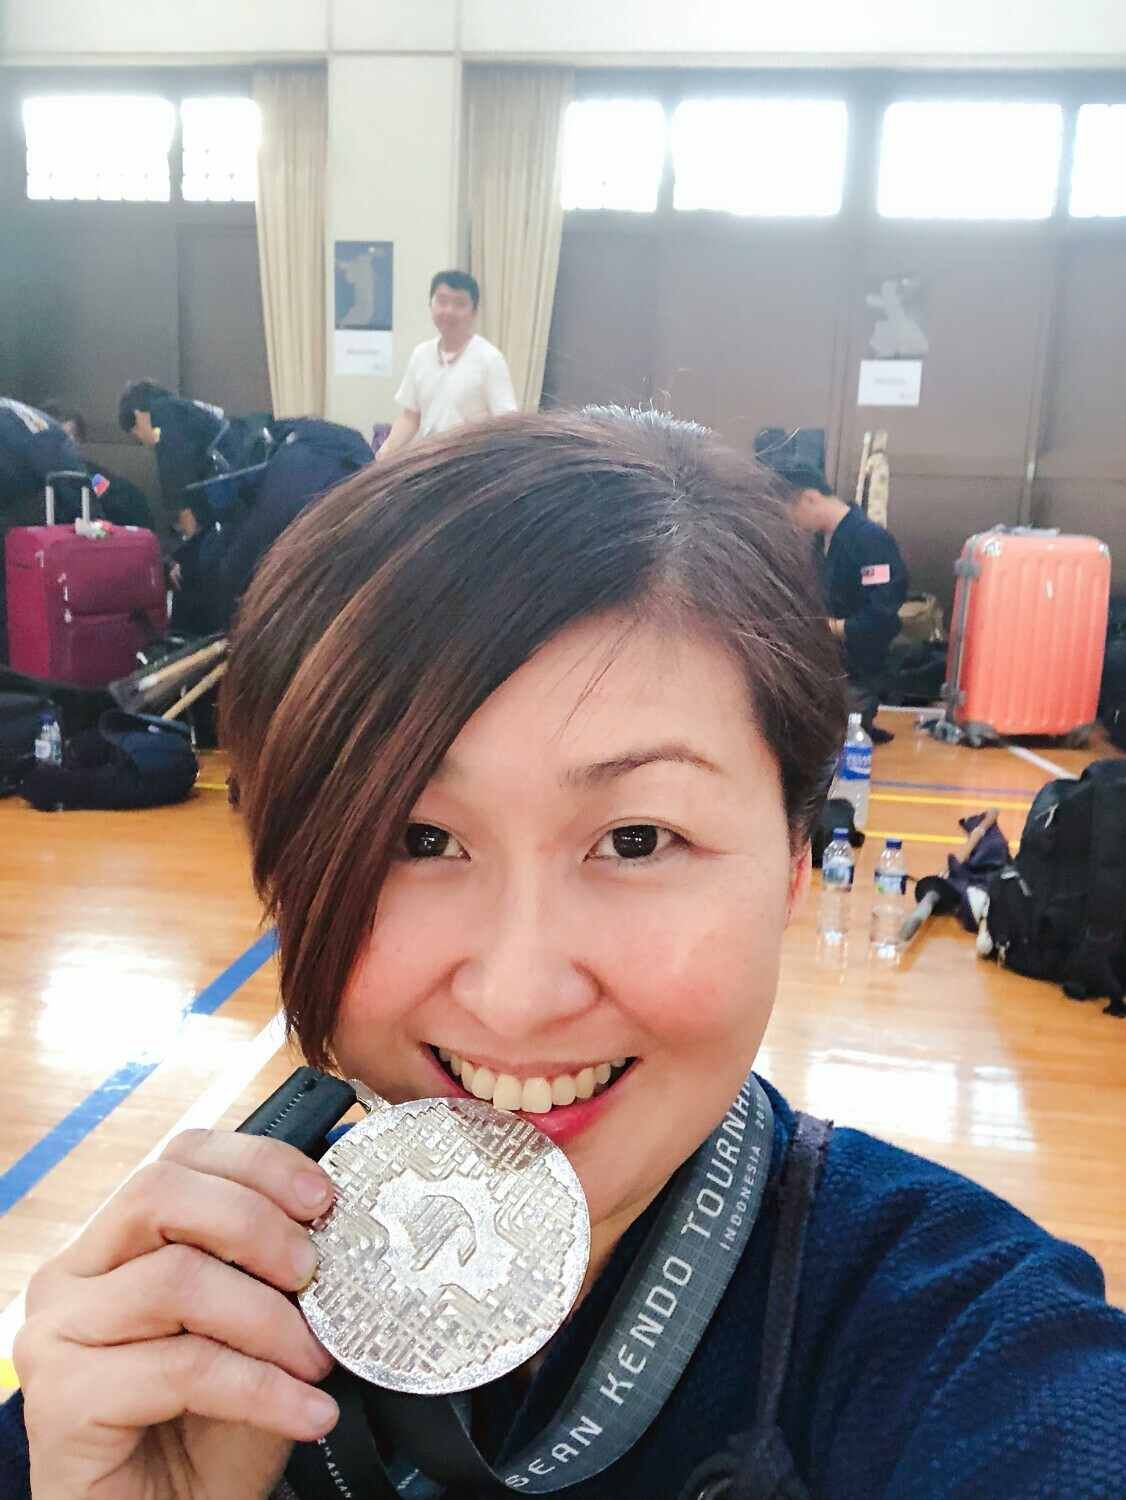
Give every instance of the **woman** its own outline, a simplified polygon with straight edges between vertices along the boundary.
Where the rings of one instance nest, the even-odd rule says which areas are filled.
[[[723,1261],[717,1224],[748,1233],[712,1318],[684,1348],[676,1387],[612,1467],[571,1489],[573,1496],[1079,1497],[1125,1493],[1126,1320],[1106,1306],[1097,1266],[965,1179],[845,1128],[825,1144],[771,1089],[755,1121],[738,1102],[773,1006],[783,930],[809,882],[808,836],[844,726],[839,668],[801,545],[762,474],[697,428],[658,415],[512,418],[419,448],[338,488],[283,535],[247,592],[226,685],[226,732],[252,843],[255,876],[279,927],[284,1006],[307,1056],[398,1101],[467,1092],[525,1112],[567,1152],[590,1202],[593,1267],[577,1312],[533,1365],[474,1394],[473,1434],[490,1462],[549,1426],[606,1326],[679,1168],[715,1130],[765,1127],[769,1185],[760,1205],[732,1205],[724,1151],[684,1245]],[[313,1274],[306,1226],[331,1199],[325,1173],[281,1142],[198,1131],[180,1138],[33,1281],[18,1351],[36,1497],[261,1497],[279,1485],[292,1445],[332,1435],[337,1409],[316,1385],[331,1365],[287,1297]],[[610,1389],[616,1402],[650,1377],[644,1348],[621,1345]],[[563,1484],[575,1442],[552,1447]],[[675,1293],[650,1299],[654,1321]]]

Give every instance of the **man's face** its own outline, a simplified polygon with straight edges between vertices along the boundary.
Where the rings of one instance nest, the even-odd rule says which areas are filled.
[[[821,497],[817,491],[807,489],[798,493],[790,503],[788,509],[794,524],[801,530],[811,535],[818,533],[822,529],[818,503]]]
[[[430,308],[433,323],[445,343],[455,346],[466,341],[472,333],[476,310],[468,292],[452,288],[440,282],[431,299]]]
[[[139,442],[148,447],[155,447],[159,440],[159,430],[153,427],[150,413],[143,411],[136,411],[132,434]]]

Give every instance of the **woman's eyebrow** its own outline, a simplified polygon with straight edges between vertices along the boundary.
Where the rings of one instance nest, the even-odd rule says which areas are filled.
[[[566,786],[590,787],[608,782],[650,764],[662,762],[690,766],[717,775],[722,775],[721,768],[701,753],[680,741],[660,745],[629,750],[611,759],[569,769],[562,773],[560,780]]]
[[[665,744],[628,750],[607,760],[568,768],[560,774],[559,781],[566,787],[588,788],[601,785],[653,763],[667,763],[690,766],[717,775],[723,775],[721,768],[706,756],[682,742],[671,742]],[[434,772],[434,780],[456,780],[465,775],[465,768],[454,756],[447,754]]]

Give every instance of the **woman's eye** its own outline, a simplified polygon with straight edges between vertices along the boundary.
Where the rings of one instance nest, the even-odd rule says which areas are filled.
[[[638,861],[649,858],[670,846],[675,836],[671,831],[652,824],[633,824],[613,829],[601,838],[592,852],[592,858]]]
[[[403,848],[406,857],[412,859],[456,859],[464,857],[464,850],[455,837],[443,829],[424,823],[410,823],[404,833]]]

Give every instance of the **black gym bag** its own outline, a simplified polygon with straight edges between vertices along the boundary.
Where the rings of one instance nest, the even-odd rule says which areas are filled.
[[[39,811],[70,809],[136,809],[166,805],[184,800],[191,792],[199,770],[188,727],[180,722],[112,709],[102,714],[96,728],[84,730],[66,742],[63,765],[35,764],[20,785],[21,795]]]

